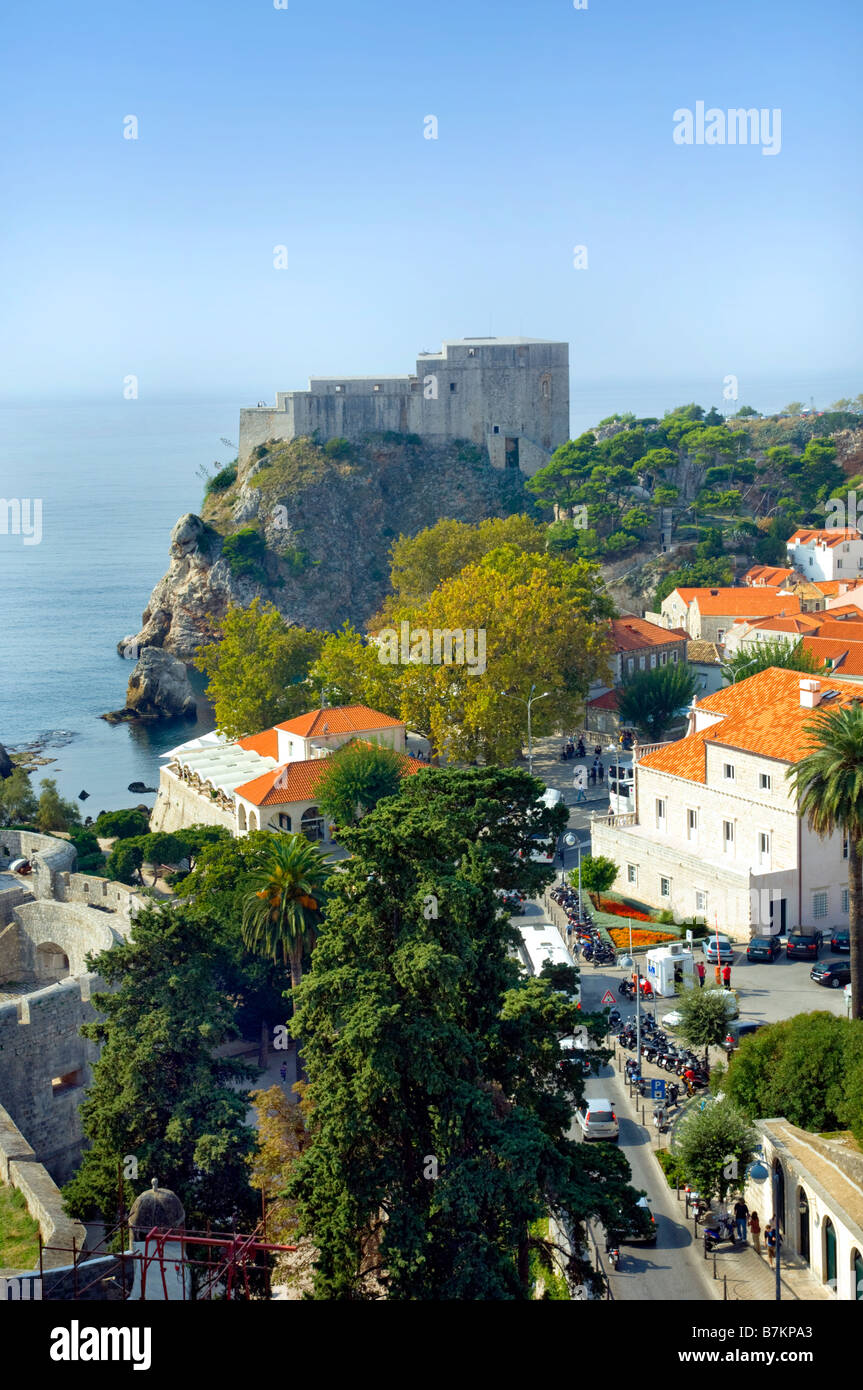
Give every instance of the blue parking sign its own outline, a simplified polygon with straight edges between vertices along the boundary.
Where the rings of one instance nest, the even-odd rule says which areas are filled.
[[[651,1086],[651,1098],[655,1100],[665,1100],[666,1096],[666,1081],[663,1079],[652,1079],[650,1084]]]

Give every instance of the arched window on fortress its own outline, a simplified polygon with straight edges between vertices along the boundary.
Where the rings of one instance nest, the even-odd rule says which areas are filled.
[[[540,389],[541,397],[547,400],[551,398],[552,379],[550,374],[544,374],[540,379]]]

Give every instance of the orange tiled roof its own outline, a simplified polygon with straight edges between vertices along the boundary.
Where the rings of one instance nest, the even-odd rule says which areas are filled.
[[[795,572],[792,568],[759,565],[755,565],[749,569],[743,577],[742,584],[750,586],[779,586]]]
[[[833,670],[840,676],[863,676],[863,640],[849,643],[819,636],[806,636],[803,640],[804,649],[809,650],[821,662],[832,661]]]
[[[615,690],[610,690],[595,698],[587,701],[587,707],[595,709],[606,709],[617,710],[618,706],[618,692]]]
[[[667,772],[691,781],[705,782],[703,762],[705,746],[711,744],[738,749],[794,765],[810,750],[811,738],[805,731],[807,725],[819,718],[819,709],[812,710],[800,707],[799,682],[807,677],[799,672],[770,668],[706,697],[698,703],[698,708],[725,716],[706,728],[644,757],[638,765]],[[838,696],[820,707],[823,712],[862,698],[859,684],[823,676],[815,678],[820,682],[822,699],[826,692],[835,690]]]
[[[614,648],[616,652],[630,651],[653,645],[665,645],[682,640],[677,633],[661,627],[637,616],[627,614],[618,619],[612,620],[610,626]]]
[[[237,744],[244,749],[253,751],[264,757],[278,758],[278,737],[276,728],[270,728],[258,734],[238,739]]]
[[[384,728],[402,727],[404,722],[361,705],[318,709],[277,725],[278,729],[306,738],[331,734],[354,732],[366,732]]]
[[[783,594],[774,586],[763,585],[754,587],[694,588],[680,588],[676,590],[687,604],[696,602],[701,616],[731,616],[762,617],[780,613],[792,614],[800,611],[799,599],[790,594]]]
[[[257,806],[268,806],[313,800],[318,783],[330,759],[325,757],[288,763],[279,768],[271,770],[235,789],[237,795]],[[403,775],[412,775],[426,767],[425,763],[406,755],[400,755]]]
[[[787,541],[786,545],[806,545],[816,543],[826,545],[829,549],[844,541],[855,539],[861,539],[861,532],[856,528],[815,528],[811,529],[801,529],[795,532]]]
[[[822,620],[822,614],[800,614],[788,617],[781,616],[773,617],[768,617],[750,621],[749,626],[753,629],[780,632],[805,633],[809,632],[814,633],[819,630]]]

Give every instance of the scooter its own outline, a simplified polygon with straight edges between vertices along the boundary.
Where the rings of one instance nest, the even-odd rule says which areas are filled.
[[[606,1244],[606,1254],[613,1269],[617,1272],[620,1262],[620,1249],[612,1244]]]
[[[705,1249],[708,1254],[720,1243],[735,1240],[733,1223],[730,1217],[726,1216],[718,1219],[714,1224],[705,1227],[704,1236]]]

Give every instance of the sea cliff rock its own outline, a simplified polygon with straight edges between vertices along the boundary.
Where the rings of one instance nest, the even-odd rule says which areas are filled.
[[[126,637],[117,645],[122,654],[158,646],[190,663],[197,648],[217,636],[220,621],[231,604],[246,606],[256,597],[273,603],[287,621],[309,628],[336,630],[347,620],[360,627],[378,608],[388,589],[389,547],[400,534],[412,535],[445,517],[470,522],[533,508],[519,471],[493,469],[484,450],[466,442],[436,449],[402,437],[369,440],[333,451],[306,439],[268,444],[236,483],[207,497],[202,516],[189,513],[177,521],[171,536],[169,570],[154,588],[137,635]]]
[[[4,746],[0,743],[0,778],[6,778],[11,775],[14,770],[14,766]]]
[[[125,708],[103,716],[110,722],[141,720],[147,722],[180,716],[194,717],[196,713],[196,702],[186,668],[182,661],[157,647],[149,647],[144,649],[129,679]]]

